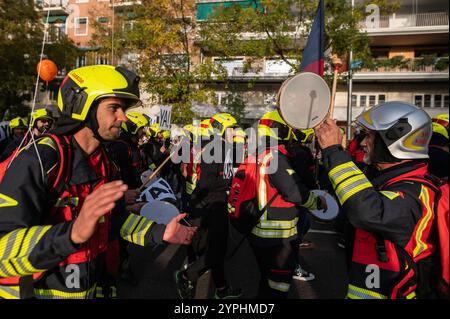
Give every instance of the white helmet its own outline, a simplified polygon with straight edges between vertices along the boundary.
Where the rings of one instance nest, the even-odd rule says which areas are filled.
[[[369,130],[376,131],[384,142],[392,156],[398,159],[420,159],[429,158],[428,153],[428,145],[432,135],[432,122],[430,116],[423,110],[413,105],[403,102],[389,102],[375,106],[358,116],[356,120],[357,124],[362,126]]]

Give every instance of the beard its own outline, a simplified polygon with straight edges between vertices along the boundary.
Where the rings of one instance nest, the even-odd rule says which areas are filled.
[[[365,164],[370,165],[372,164],[372,160],[371,151],[366,148],[364,148],[364,154],[363,161]]]

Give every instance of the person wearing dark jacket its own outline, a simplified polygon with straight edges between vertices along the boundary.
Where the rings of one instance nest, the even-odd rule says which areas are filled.
[[[226,279],[224,266],[227,249],[228,230],[227,195],[229,190],[233,173],[232,139],[234,134],[233,129],[238,122],[228,113],[220,113],[212,117],[210,121],[210,130],[213,138],[204,143],[201,151],[197,152],[199,163],[190,167],[195,171],[195,183],[192,187],[193,191],[190,193],[189,214],[189,221],[192,225],[199,226],[199,233],[194,239],[190,248],[188,264],[175,274],[179,296],[184,299],[193,298],[195,291],[195,284],[199,277],[210,269],[215,288],[214,299],[224,299],[237,298],[241,296],[241,290],[233,288],[229,285]],[[203,135],[207,135],[205,130]],[[215,153],[218,150],[220,154]]]
[[[111,235],[119,236],[135,244],[143,246],[161,243],[189,244],[196,230],[178,223],[186,214],[181,214],[173,219],[167,226],[156,223],[144,217],[127,212],[121,199],[128,188],[121,180],[112,180],[114,175],[103,144],[119,137],[121,124],[127,120],[124,111],[139,101],[138,77],[132,72],[120,67],[98,65],[75,69],[68,74],[62,83],[58,97],[58,105],[62,113],[52,136],[46,136],[23,149],[6,172],[0,187],[0,244],[2,248],[0,258],[0,296],[4,298],[22,298],[33,297],[47,299],[74,298],[93,298],[99,280],[106,266],[105,255]]]
[[[429,172],[434,175],[440,178],[449,177],[449,165],[447,165],[449,162],[449,117],[448,113],[439,115],[432,119],[433,130],[433,134],[430,142],[429,149]]]
[[[433,224],[435,217],[433,202],[436,194],[426,183],[408,180],[410,178],[430,178],[426,161],[428,157],[428,145],[432,132],[431,118],[421,108],[402,102],[389,102],[375,106],[358,117],[356,123],[366,132],[361,144],[365,153],[364,160],[366,164],[371,164],[379,170],[369,179],[355,164],[348,152],[344,151],[341,146],[341,135],[334,120],[329,119],[316,129],[316,135],[323,150],[324,164],[336,194],[350,222],[356,228],[347,297],[353,299],[397,299],[430,298],[434,294],[431,286],[435,247],[433,240]]]

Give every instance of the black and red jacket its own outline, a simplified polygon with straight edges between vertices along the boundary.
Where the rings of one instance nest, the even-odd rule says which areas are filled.
[[[432,264],[431,257],[435,249],[434,232],[433,224],[435,217],[433,206],[435,193],[422,183],[409,181],[407,177],[423,177],[429,172],[425,161],[409,161],[378,172],[369,180],[359,169],[348,154],[339,146],[335,145],[323,150],[324,162],[329,177],[338,198],[350,222],[356,229],[347,297],[361,299],[393,299],[402,298],[409,299],[418,297],[419,283],[422,293],[430,290],[426,285],[432,284],[427,280]]]
[[[57,149],[51,139],[47,137],[36,141],[45,174],[43,176],[35,148],[31,143],[22,151],[8,169],[0,186],[0,278],[24,277],[39,273],[43,274],[34,280],[34,295],[38,298],[89,298],[93,296],[97,283],[105,268],[105,258],[108,241],[119,235],[126,240],[142,246],[162,242],[165,226],[157,224],[143,217],[125,212],[123,201],[117,202],[114,210],[100,219],[95,233],[89,241],[81,245],[74,244],[70,238],[72,226],[80,211],[85,198],[94,190],[112,179],[109,161],[103,148],[99,147],[92,155],[86,156],[74,138],[69,138],[72,153],[70,178],[64,189],[56,194],[51,188],[55,173],[59,165],[59,157]],[[21,294],[18,285],[0,285],[0,298],[20,298]],[[79,277],[79,284],[73,281],[75,271]]]

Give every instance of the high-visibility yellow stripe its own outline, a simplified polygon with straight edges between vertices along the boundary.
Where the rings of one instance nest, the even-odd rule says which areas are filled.
[[[391,200],[395,199],[396,197],[400,196],[399,192],[385,191],[380,191],[380,193]]]
[[[137,243],[137,237],[139,233],[140,227],[141,227],[144,222],[145,224],[145,219],[143,218],[141,218],[138,223],[137,225],[132,232],[131,237],[132,243]]]
[[[413,251],[413,257],[415,257],[427,249],[427,245],[422,240],[423,233],[432,217],[433,212],[429,204],[430,199],[428,189],[422,185],[421,188],[421,193],[419,197],[424,204],[426,209],[425,215],[419,222],[418,229],[416,233],[416,246]]]
[[[56,142],[52,139],[48,137],[42,139],[38,142],[38,144],[45,145],[46,145],[52,148],[56,151],[57,151],[57,149]]]
[[[18,202],[14,199],[6,195],[2,194],[0,194],[0,207],[14,207],[18,205]]]
[[[262,229],[257,226],[252,229],[252,234],[262,238],[278,238],[276,239],[288,238],[297,234],[297,227],[294,227],[290,229],[283,229],[279,230],[273,229]]]
[[[62,291],[50,289],[34,289],[34,292],[36,296],[36,298],[41,299],[75,299],[88,298],[92,298],[96,289],[96,285],[93,286],[93,287],[86,291],[76,292],[72,292],[74,293]]]
[[[269,279],[268,282],[269,287],[276,290],[283,292],[288,292],[290,288],[290,284],[282,282],[277,282]]]
[[[362,288],[349,284],[348,289],[348,295],[359,297],[360,298],[353,298],[356,299],[388,299],[388,297],[379,293]]]
[[[132,234],[132,231],[136,225],[141,219],[143,217],[134,214],[130,214],[128,218],[127,218],[125,222],[122,226],[120,232],[120,234],[122,238],[128,240],[126,241],[131,241],[131,238],[128,237]]]
[[[317,208],[317,203],[318,197],[315,193],[311,192],[310,191],[309,196],[305,204],[300,205],[310,210],[313,210]]]
[[[352,162],[348,162],[343,164],[339,165],[330,171],[328,175],[332,183],[333,188],[336,188],[337,185],[346,179],[356,175],[362,174],[362,171]]]
[[[338,186],[336,190],[336,194],[342,204],[352,196],[361,191],[367,188],[373,187],[372,185],[362,173],[349,179],[343,182]]]
[[[407,299],[416,299],[416,293],[414,290],[413,292],[407,295],[406,298]]]
[[[20,299],[20,291],[18,286],[6,286],[0,285],[0,298],[7,299]]]
[[[262,164],[259,169],[260,180],[259,181],[259,201],[258,199],[259,205],[259,209],[263,209],[266,205],[267,201],[267,186],[265,182],[266,168],[266,167],[268,163],[272,158],[272,153],[269,152],[269,153],[265,155],[262,161]]]
[[[297,226],[298,218],[297,216],[294,220],[285,221],[279,220],[261,220],[258,225],[262,228],[267,229],[271,229],[269,228],[276,229],[290,229]]]

